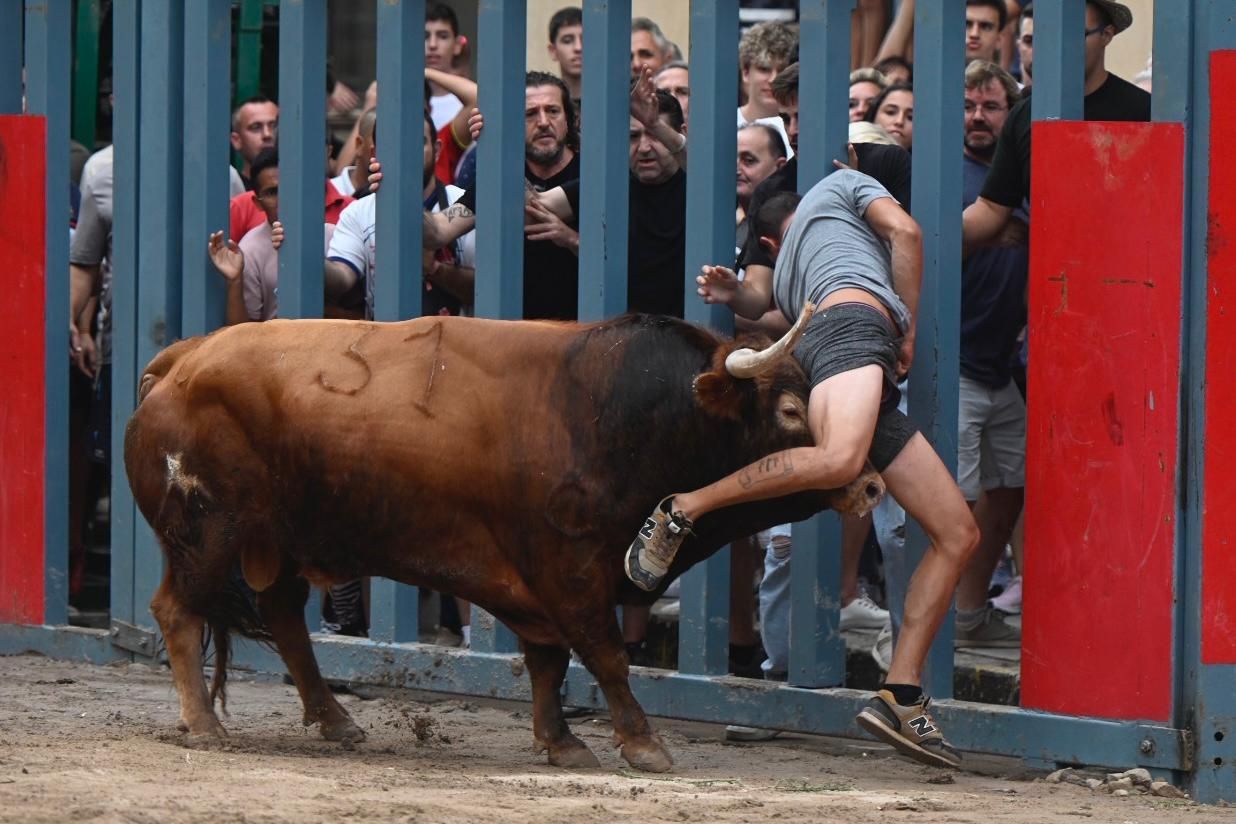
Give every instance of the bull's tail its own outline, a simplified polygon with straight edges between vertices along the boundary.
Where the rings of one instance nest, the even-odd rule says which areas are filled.
[[[231,654],[231,637],[233,633],[273,646],[273,638],[261,617],[256,604],[256,594],[244,580],[239,564],[232,566],[225,587],[211,599],[205,611],[206,631],[203,640],[204,651],[207,644],[213,640],[215,653],[210,695],[212,704],[217,698],[222,709],[226,713],[226,691],[227,671]]]

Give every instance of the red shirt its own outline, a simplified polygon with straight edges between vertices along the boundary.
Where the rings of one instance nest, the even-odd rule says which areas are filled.
[[[460,144],[454,133],[451,123],[446,123],[438,133],[437,138],[442,143],[435,167],[435,177],[444,184],[453,184],[456,178],[456,170],[468,146]]]
[[[230,203],[230,216],[229,235],[233,241],[237,242],[253,228],[267,220],[265,213],[257,202],[255,192],[249,191],[235,196]],[[328,179],[325,183],[325,224],[336,224],[343,209],[352,202],[352,197],[341,195]]]

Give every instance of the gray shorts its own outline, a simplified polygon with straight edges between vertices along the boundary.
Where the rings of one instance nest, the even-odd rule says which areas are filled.
[[[901,397],[896,380],[896,369],[900,340],[891,321],[873,307],[857,302],[835,304],[819,311],[808,324],[793,354],[807,373],[811,389],[836,374],[874,364],[880,366],[884,373],[884,385],[880,409],[869,457],[876,470],[882,472],[888,467],[918,430],[909,418],[897,409]]]
[[[1000,488],[1020,488],[1025,486],[1025,448],[1027,415],[1025,403],[1015,383],[1011,381],[1002,389],[993,389],[962,375],[960,382],[957,479],[966,501],[976,501],[982,491]]]

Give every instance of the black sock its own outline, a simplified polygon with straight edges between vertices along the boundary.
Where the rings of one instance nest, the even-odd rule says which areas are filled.
[[[920,686],[915,685],[885,683],[882,688],[891,692],[898,705],[903,707],[912,705],[918,702],[922,697],[922,691]]]

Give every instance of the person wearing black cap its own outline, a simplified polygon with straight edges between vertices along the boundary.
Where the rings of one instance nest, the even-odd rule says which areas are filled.
[[[994,157],[981,196],[963,212],[963,243],[968,250],[992,242],[1005,228],[1014,212],[1029,197],[1031,162],[1031,101],[1027,96],[1012,109],[1001,132]],[[1151,96],[1146,92],[1105,69],[1105,52],[1112,39],[1132,25],[1134,15],[1126,5],[1115,0],[1088,0],[1086,7],[1085,40],[1084,119],[1088,121],[1149,121],[1151,113]]]

